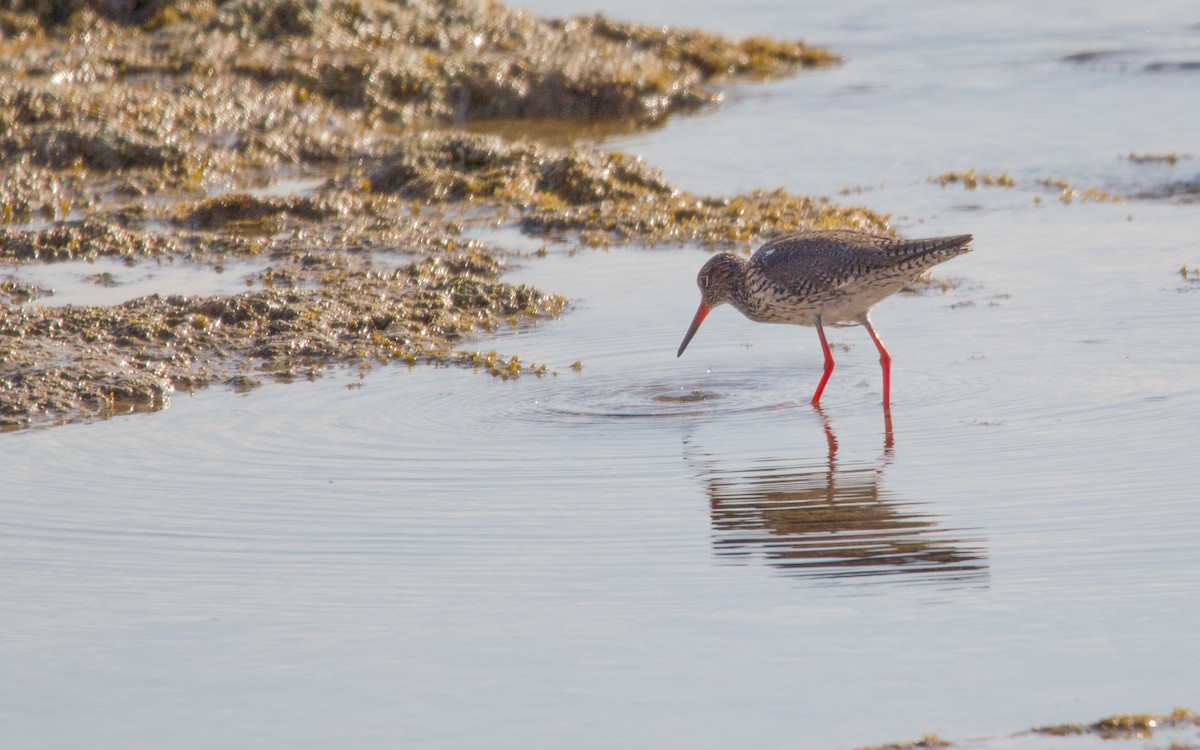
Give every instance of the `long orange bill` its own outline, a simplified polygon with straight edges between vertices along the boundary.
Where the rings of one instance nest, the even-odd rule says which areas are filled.
[[[681,356],[684,351],[694,336],[701,324],[712,308],[710,307],[702,300],[698,309],[682,342],[678,350],[677,357]]]

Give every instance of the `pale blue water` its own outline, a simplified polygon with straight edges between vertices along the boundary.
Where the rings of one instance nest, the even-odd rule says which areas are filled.
[[[698,299],[693,276],[706,255],[695,248],[617,249],[604,253],[556,247],[511,274],[572,297],[574,312],[542,327],[479,344],[551,365],[559,375],[505,382],[468,371],[388,368],[235,395],[223,389],[177,397],[165,413],[4,436],[0,523],[0,721],[10,747],[852,747],[937,733],[972,747],[1082,747],[1093,742],[1006,737],[1035,724],[1094,720],[1111,713],[1199,707],[1200,511],[1195,452],[1200,442],[1200,288],[1178,276],[1179,265],[1200,266],[1200,205],[1194,202],[1061,203],[1037,177],[1123,193],[1199,177],[1200,159],[1140,167],[1120,158],[1132,151],[1200,154],[1200,71],[1200,13],[1192,4],[761,4],[604,4],[611,15],[746,34],[800,36],[846,54],[842,68],[727,91],[721,108],[611,145],[643,156],[688,190],[722,194],[776,185],[890,212],[906,236],[974,232],[976,250],[937,269],[956,289],[883,302],[873,316],[894,357],[891,438],[882,418],[875,351],[860,328],[836,330],[838,366],[818,414],[806,404],[822,367],[813,330],[749,324],[727,308],[712,314],[681,360],[674,355]],[[969,168],[1014,176],[1015,189],[940,187],[926,177]],[[555,16],[598,6],[547,1],[534,9]],[[1097,50],[1115,53],[1084,64],[1063,58]]]

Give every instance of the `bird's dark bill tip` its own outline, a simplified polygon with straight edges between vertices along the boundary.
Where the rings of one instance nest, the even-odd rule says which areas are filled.
[[[701,324],[712,308],[702,301],[677,352],[677,358],[680,357],[694,336]]]

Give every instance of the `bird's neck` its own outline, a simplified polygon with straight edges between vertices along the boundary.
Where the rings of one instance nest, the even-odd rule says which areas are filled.
[[[731,305],[744,315],[752,319],[756,317],[748,283],[747,270],[747,264],[740,258],[736,258],[739,262],[741,272],[732,278],[728,293],[728,300]]]

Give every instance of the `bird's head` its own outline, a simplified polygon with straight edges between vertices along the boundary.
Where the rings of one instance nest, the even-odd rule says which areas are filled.
[[[715,307],[733,300],[738,289],[743,282],[746,262],[738,256],[730,253],[720,253],[707,261],[697,275],[697,284],[701,293],[701,302],[690,326],[677,352],[677,357],[681,356],[706,316]]]

